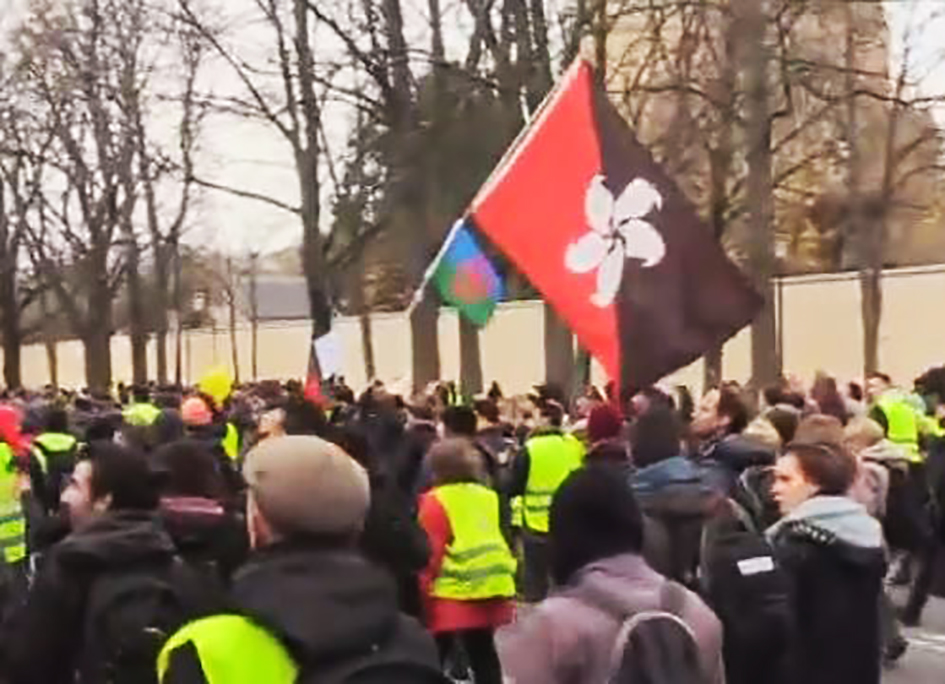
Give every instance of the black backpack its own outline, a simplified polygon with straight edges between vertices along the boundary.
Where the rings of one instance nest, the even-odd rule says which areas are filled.
[[[723,624],[725,639],[723,647],[728,678],[731,683],[755,681],[760,676],[771,682],[779,682],[780,670],[790,642],[791,616],[788,575],[775,559],[772,547],[746,510],[730,499],[727,512],[708,523],[704,530],[700,569],[700,580],[703,596]]]
[[[157,684],[156,668],[157,658],[166,640],[187,622],[208,612],[200,607],[206,599],[198,596],[202,584],[183,561],[176,557],[162,565],[142,565],[108,572],[93,579],[88,592],[83,633],[85,638],[79,660],[79,681],[85,684]]]
[[[376,644],[363,652],[343,655],[329,662],[303,664],[296,684],[449,684],[450,680],[441,671],[430,637],[417,622],[405,616],[401,616],[393,632],[385,643]]]
[[[702,669],[698,645],[690,628],[679,616],[685,597],[685,588],[667,579],[660,592],[660,605],[658,610],[635,613],[624,620],[614,644],[608,684],[708,684],[708,679]]]

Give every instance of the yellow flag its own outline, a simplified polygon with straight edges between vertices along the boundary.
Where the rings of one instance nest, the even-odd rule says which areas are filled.
[[[222,406],[224,402],[232,392],[233,384],[233,379],[228,371],[225,367],[220,366],[212,369],[203,375],[197,383],[197,388],[203,393],[211,397],[218,406]]]

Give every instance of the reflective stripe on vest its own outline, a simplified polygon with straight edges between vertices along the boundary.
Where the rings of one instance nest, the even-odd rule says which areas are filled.
[[[240,444],[240,437],[239,432],[233,423],[228,422],[226,425],[226,432],[222,442],[222,447],[227,456],[233,461],[237,460],[239,456]]]
[[[909,461],[918,462],[922,461],[919,446],[919,421],[917,413],[911,404],[899,397],[881,398],[878,404],[886,417],[888,429],[888,439],[893,443],[903,448],[906,452]]]
[[[19,474],[12,449],[6,443],[0,443],[0,555],[7,564],[15,563],[24,559],[27,553],[26,542],[26,522],[21,503],[19,489]]]
[[[529,471],[524,500],[524,519],[526,529],[546,534],[549,530],[549,514],[553,496],[570,473],[581,466],[585,450],[583,445],[574,435],[552,434],[532,438],[526,443],[529,459]]]
[[[146,427],[151,426],[161,414],[161,410],[152,404],[148,403],[135,403],[128,407],[123,413],[123,419],[129,426]]]
[[[234,615],[219,615],[202,619],[185,625],[166,642],[158,657],[157,670],[159,683],[163,680],[169,666],[172,652],[190,642],[198,654],[202,671],[209,684],[295,684],[298,674],[298,668],[286,649],[278,639],[266,630],[245,617]]]
[[[468,483],[442,486],[435,489],[433,494],[447,513],[453,538],[447,549],[440,572],[433,584],[431,595],[440,598],[458,600],[478,600],[496,598],[509,598],[515,596],[515,576],[516,562],[505,541],[500,528],[499,499],[495,492],[479,484]]]
[[[523,527],[524,523],[524,504],[522,496],[512,497],[510,504],[510,523],[512,527],[519,528]]]

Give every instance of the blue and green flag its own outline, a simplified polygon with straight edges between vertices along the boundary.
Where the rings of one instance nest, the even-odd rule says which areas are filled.
[[[451,232],[450,239],[432,277],[442,298],[448,303],[456,307],[461,314],[479,327],[485,326],[491,318],[498,303],[504,296],[504,285],[500,276],[480,246],[466,219],[461,219]]]

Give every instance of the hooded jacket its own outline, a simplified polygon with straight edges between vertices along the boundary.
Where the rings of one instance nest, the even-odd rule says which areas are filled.
[[[678,456],[651,464],[631,475],[630,483],[645,517],[644,554],[648,562],[659,572],[679,582],[693,586],[699,559],[703,525],[714,513],[722,497],[706,469],[684,456]]]
[[[385,656],[396,650],[406,658],[436,667],[438,662],[433,641],[417,623],[398,612],[396,588],[390,578],[355,551],[332,547],[315,541],[292,541],[274,545],[257,552],[235,577],[232,590],[232,608],[277,635],[304,671],[317,673],[320,668],[347,659],[373,655]],[[174,652],[164,682],[204,684],[205,678],[193,676],[198,671],[189,660],[193,652],[183,649]]]
[[[66,537],[51,550],[23,603],[15,607],[0,628],[0,672],[5,678],[5,684],[73,684],[80,650],[83,644],[84,610],[87,595],[93,580],[106,573],[119,573],[124,568],[159,565],[170,562],[174,555],[174,544],[152,515],[142,512],[121,511],[106,514]],[[213,598],[207,596],[207,611],[217,608],[211,604]]]
[[[698,460],[708,468],[713,476],[713,482],[728,495],[732,492],[740,475],[749,468],[773,465],[776,459],[776,453],[771,449],[758,441],[738,434],[728,436],[704,446],[700,451]]]
[[[504,673],[514,684],[602,684],[607,681],[611,666],[611,655],[618,632],[624,620],[638,613],[660,608],[660,595],[665,579],[646,564],[640,555],[624,554],[592,563],[577,573],[570,584],[543,602],[509,629],[502,643],[501,654]],[[701,662],[708,682],[724,682],[721,662],[722,628],[716,617],[695,594],[687,591],[678,615],[692,630],[699,648]]]
[[[767,534],[773,545],[776,558],[789,576],[793,634],[790,663],[793,670],[790,681],[802,684],[879,684],[881,659],[879,609],[886,564],[881,525],[861,505],[845,497],[817,496],[808,500],[769,529]]]

